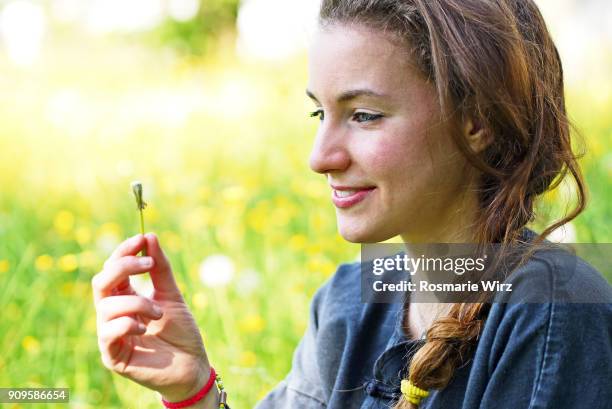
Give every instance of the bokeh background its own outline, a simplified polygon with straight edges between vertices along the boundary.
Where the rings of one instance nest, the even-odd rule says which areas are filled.
[[[142,180],[148,205],[145,211],[146,231],[156,231],[173,265],[179,284],[200,326],[211,360],[224,376],[233,408],[249,408],[288,373],[294,348],[305,330],[310,297],[339,264],[357,259],[360,247],[344,242],[336,232],[334,212],[325,180],[308,169],[307,159],[318,121],[307,116],[313,107],[304,94],[307,79],[306,48],[318,8],[317,0],[0,0],[0,387],[71,387],[71,408],[159,408],[158,395],[107,371],[101,364],[97,347],[90,280],[119,241],[138,232],[138,216],[130,187],[131,180]],[[588,211],[553,237],[558,240],[585,242],[611,242],[612,109],[612,5],[606,0],[539,0],[565,63],[569,113],[583,136],[587,154],[581,160],[591,192]],[[572,197],[572,187],[563,186],[542,200],[540,225],[564,211],[563,198]],[[142,276],[131,279],[142,292],[150,291],[150,282]]]

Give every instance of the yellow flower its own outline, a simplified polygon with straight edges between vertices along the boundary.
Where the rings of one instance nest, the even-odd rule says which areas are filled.
[[[558,189],[550,190],[546,191],[543,195],[543,199],[545,203],[552,204],[558,202],[560,198],[559,197],[559,189],[557,188]]]
[[[245,367],[251,367],[255,366],[257,362],[257,358],[255,354],[251,351],[244,351],[243,353],[242,351],[239,361],[239,365]]]
[[[210,188],[206,186],[200,186],[197,191],[197,197],[200,201],[204,201],[208,199],[212,193]]]
[[[95,333],[97,329],[97,325],[96,318],[94,315],[90,315],[86,322],[85,323],[85,329],[90,333]]]
[[[257,395],[257,399],[258,401],[263,399],[270,391],[273,387],[274,386],[267,386],[261,388]]]
[[[92,235],[90,229],[86,227],[80,227],[75,230],[75,237],[77,242],[82,246],[87,244],[91,241],[91,237]]]
[[[49,270],[53,267],[54,263],[54,259],[49,255],[48,254],[44,254],[39,256],[35,259],[35,266],[37,270],[41,271],[45,271]]]
[[[72,229],[74,225],[74,217],[72,213],[66,210],[62,210],[55,215],[54,222],[54,226],[58,233],[65,235],[69,233]]]
[[[296,179],[293,179],[290,183],[290,187],[293,192],[299,195],[303,194],[303,190],[304,182],[300,180]]]
[[[78,264],[84,267],[93,267],[97,265],[98,265],[99,261],[97,256],[96,255],[93,251],[87,250],[88,251],[81,252],[78,257]]]
[[[268,201],[260,201],[254,208],[248,212],[247,219],[247,224],[255,231],[259,233],[263,233],[266,229],[269,217],[269,207],[270,205]]]
[[[321,252],[323,252],[323,248],[321,244],[319,242],[316,242],[309,244],[306,250],[307,254],[310,256],[316,256],[320,255]]]
[[[67,254],[59,258],[58,262],[58,266],[62,271],[67,272],[73,271],[77,269],[78,268],[78,264],[77,257],[73,254]]]
[[[161,245],[167,249],[172,252],[178,252],[181,248],[182,240],[181,242],[181,237],[177,234],[171,231],[165,231],[160,234]]]
[[[321,232],[326,230],[330,225],[333,225],[332,221],[326,217],[326,215],[320,212],[311,213],[309,223],[312,228],[317,232]]]
[[[23,349],[30,354],[35,355],[37,355],[40,351],[40,344],[38,340],[32,336],[28,335],[29,336],[24,337],[21,344],[22,344]]]
[[[242,320],[239,324],[240,328],[243,332],[250,333],[257,333],[262,331],[265,326],[265,322],[261,316],[257,314],[250,314]]]
[[[286,227],[290,220],[294,217],[297,212],[295,206],[291,204],[287,201],[277,201],[273,213],[268,218],[268,222],[273,224],[278,227]]]
[[[156,204],[150,203],[147,206],[147,217],[148,221],[152,224],[160,220],[160,215],[159,211],[155,205]]]
[[[0,261],[0,273],[4,273],[8,271],[10,265],[8,260],[3,260],[5,259],[1,260]]]
[[[304,283],[300,282],[296,283],[295,283],[290,287],[289,291],[290,291],[294,294],[304,294],[305,290]]]
[[[117,223],[111,222],[107,222],[100,226],[98,233],[99,236],[108,235],[113,236],[120,237],[122,233],[122,229],[121,228]]]
[[[255,173],[251,173],[249,174],[244,175],[243,184],[246,188],[248,188],[252,190],[257,189],[261,186],[261,182]]]
[[[70,281],[65,283],[61,286],[61,292],[64,296],[68,297],[72,295],[74,291],[74,283]]]
[[[314,273],[320,273],[327,277],[331,275],[335,270],[335,264],[325,257],[320,255],[315,255],[310,258],[307,263],[307,268],[309,272]]]
[[[271,216],[270,220],[275,226],[280,227],[286,227],[292,217],[292,213],[290,209],[286,208],[277,208]]]
[[[305,236],[300,234],[297,234],[292,236],[289,240],[289,247],[295,250],[302,250],[306,247],[307,241],[306,237]]]
[[[225,202],[230,203],[239,203],[244,201],[247,195],[247,191],[244,187],[237,185],[239,186],[232,186],[225,188],[222,192],[222,196]]]
[[[321,198],[325,198],[329,193],[328,188],[324,182],[316,181],[310,181],[306,182],[302,188],[302,192],[312,198],[316,199]]]
[[[188,288],[187,289],[186,284],[181,281],[180,281],[176,283],[178,284],[177,285],[179,289],[179,291],[183,294],[185,294],[187,292]]]
[[[207,307],[208,303],[207,299],[204,293],[200,292],[198,292],[193,295],[192,299],[192,303],[195,309],[199,310],[203,310]]]

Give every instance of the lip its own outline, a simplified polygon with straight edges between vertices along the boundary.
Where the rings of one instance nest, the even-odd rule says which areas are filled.
[[[376,187],[360,187],[340,186],[336,186],[332,185],[332,195],[331,193],[332,200],[335,206],[339,208],[348,208],[353,206],[365,200]],[[336,191],[349,191],[347,190],[355,191],[355,193],[347,197],[339,197],[336,195]]]

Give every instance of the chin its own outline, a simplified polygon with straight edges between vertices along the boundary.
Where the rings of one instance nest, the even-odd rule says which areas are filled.
[[[349,242],[356,243],[375,243],[385,241],[397,235],[378,227],[377,229],[374,223],[360,222],[349,220],[344,220],[340,217],[338,217],[337,225],[339,233],[343,238]]]

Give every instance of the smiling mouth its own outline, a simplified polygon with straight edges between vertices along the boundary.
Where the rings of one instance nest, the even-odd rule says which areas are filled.
[[[348,188],[340,187],[338,188],[333,188],[332,193],[332,200],[335,206],[339,208],[348,208],[353,206],[363,201],[376,189],[375,187],[357,188]]]
[[[346,198],[351,196],[358,192],[360,190],[333,190],[334,193],[336,197],[342,198]]]

